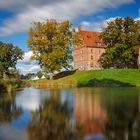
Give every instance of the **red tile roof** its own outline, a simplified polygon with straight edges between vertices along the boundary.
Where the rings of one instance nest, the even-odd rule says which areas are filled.
[[[97,44],[97,42],[101,42],[99,38],[100,34],[101,33],[87,31],[82,31],[81,30],[82,38],[84,42],[87,46],[96,46]]]
[[[102,42],[100,38],[101,33],[99,32],[95,32],[82,30],[80,27],[79,31],[81,34],[81,39],[83,40],[83,44],[87,46],[88,47],[105,47]]]

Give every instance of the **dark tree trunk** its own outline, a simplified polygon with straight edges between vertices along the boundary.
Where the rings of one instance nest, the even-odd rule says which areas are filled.
[[[3,80],[7,80],[8,76],[7,78],[7,75],[5,70],[3,73]]]
[[[52,71],[50,74],[50,80],[53,80],[54,78],[54,73]]]

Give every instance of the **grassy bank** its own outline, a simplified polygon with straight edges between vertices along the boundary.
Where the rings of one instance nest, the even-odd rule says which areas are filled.
[[[20,89],[21,88],[25,86],[26,86],[26,82],[22,81],[18,79],[12,79],[10,80],[0,80],[0,91],[8,92],[12,92],[14,90]]]
[[[65,76],[55,80],[51,80],[51,81],[46,79],[44,80],[33,81],[29,84],[42,88],[60,87],[110,87],[108,86],[116,87],[118,86],[123,87],[140,86],[140,69],[108,69],[104,70],[100,70],[82,71],[78,71],[67,76]]]

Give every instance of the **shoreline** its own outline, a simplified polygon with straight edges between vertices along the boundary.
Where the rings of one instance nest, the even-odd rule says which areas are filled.
[[[22,89],[27,86],[34,86],[38,88],[62,88],[68,88],[95,87],[140,87],[140,69],[103,69],[105,70],[101,70],[81,71],[77,71],[73,73],[69,72],[62,72],[57,75],[55,80],[51,80],[45,79],[32,81],[30,80],[12,79],[5,81],[1,80],[0,83],[0,91],[3,92],[9,92],[16,91]]]
[[[78,71],[72,74],[67,76],[59,77],[58,79],[52,80],[45,79],[33,81],[29,81],[29,84],[35,86],[43,88],[59,88],[84,87],[140,87],[140,69],[106,69],[104,70],[100,70],[82,71]]]

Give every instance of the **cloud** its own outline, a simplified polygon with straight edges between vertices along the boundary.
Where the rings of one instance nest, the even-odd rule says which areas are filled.
[[[40,70],[40,66],[38,65],[36,61],[30,61],[30,57],[31,57],[33,53],[30,51],[26,52],[25,52],[23,57],[25,58],[23,60],[19,60],[17,64],[17,68],[20,72],[20,73],[24,74],[31,73],[35,73]]]
[[[23,64],[18,63],[17,65],[17,69],[21,72],[19,73],[26,75],[24,74],[31,73],[35,73],[39,71],[40,69],[39,65],[33,63],[27,64],[29,65]]]
[[[16,33],[24,32],[27,31],[30,25],[33,21],[44,21],[47,19],[54,18],[58,20],[65,20],[69,19],[70,20],[75,19],[79,16],[84,15],[89,15],[94,14],[107,8],[115,8],[123,4],[128,4],[134,2],[134,0],[86,0],[70,0],[72,1],[66,0],[52,0],[54,1],[48,0],[39,0],[41,1],[35,0],[23,0],[7,0],[3,1],[0,1],[0,9],[7,9],[14,10],[15,8],[16,13],[14,17],[8,19],[3,22],[3,26],[0,27],[0,36],[4,36]]]
[[[25,62],[29,62],[32,55],[33,55],[32,51],[29,51],[24,53],[23,60],[19,60],[19,62],[24,63]]]
[[[103,28],[107,26],[107,22],[109,22],[114,20],[118,17],[110,17],[112,18],[97,20],[99,21],[94,21],[90,22],[86,21],[82,21],[81,24],[82,28],[88,30],[97,31],[101,31],[102,29]]]
[[[45,4],[49,5],[48,4],[62,1],[64,0],[7,0],[5,1],[0,1],[0,9],[5,9],[13,11],[15,10],[24,9],[25,7],[34,6],[47,5]]]
[[[79,24],[83,27],[82,28],[86,30],[97,31],[98,32],[103,30],[101,29],[107,27],[107,23],[116,19],[116,18],[120,18],[118,17],[111,17],[107,19],[101,19],[97,21],[93,21],[89,22],[87,21],[83,21]],[[140,20],[140,17],[138,17],[133,20],[137,21],[135,20]]]

